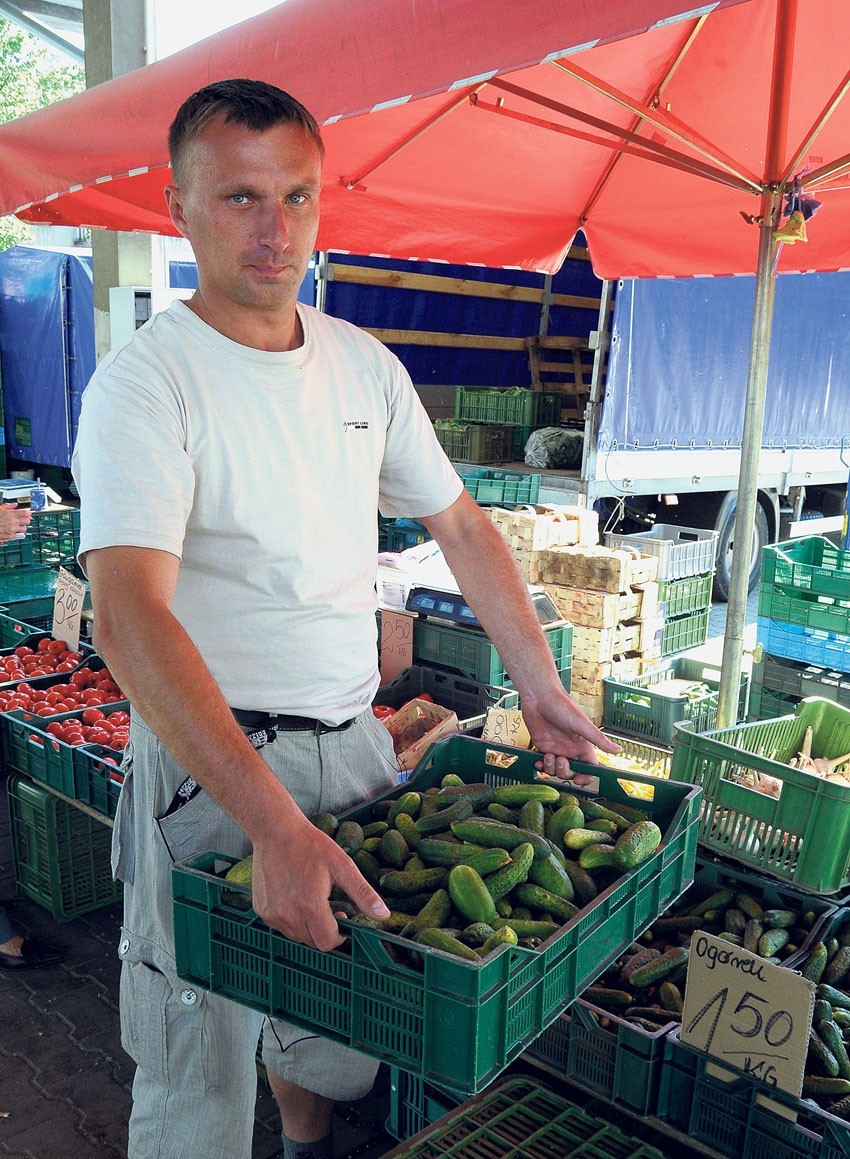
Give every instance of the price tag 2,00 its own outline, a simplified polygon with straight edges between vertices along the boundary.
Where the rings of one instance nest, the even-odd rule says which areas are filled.
[[[80,623],[86,589],[84,583],[60,566],[55,593],[52,632],[54,638],[64,641],[72,652],[78,649],[80,635]]]

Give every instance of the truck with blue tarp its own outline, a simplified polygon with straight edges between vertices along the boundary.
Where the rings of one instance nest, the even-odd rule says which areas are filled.
[[[602,281],[595,277],[586,248],[574,246],[558,275],[336,253],[318,254],[298,297],[373,332],[401,357],[433,419],[453,418],[459,393],[485,387],[558,393],[561,425],[577,433],[575,462],[571,468],[543,471],[543,495],[550,501],[595,505],[611,530],[639,530],[656,522],[719,530],[717,593],[728,589],[754,288],[751,277]],[[848,479],[840,448],[850,432],[850,273],[783,275],[777,282],[753,558],[753,583],[757,577],[759,548],[766,542],[839,529]],[[68,470],[81,394],[95,363],[90,258],[18,246],[0,255],[0,350],[8,466]],[[193,263],[171,263],[174,286],[193,286]],[[523,470],[522,441],[505,467]]]

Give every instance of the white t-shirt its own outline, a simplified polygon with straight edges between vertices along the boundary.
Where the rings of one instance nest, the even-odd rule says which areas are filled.
[[[127,346],[103,360],[85,390],[72,468],[81,499],[81,554],[97,548],[124,545],[161,549],[181,559],[172,611],[195,643],[231,707],[314,717],[337,725],[368,706],[377,686],[375,591],[378,510],[390,517],[424,517],[447,509],[460,495],[463,483],[441,449],[404,368],[386,348],[358,328],[299,304],[305,339],[297,351],[267,352],[239,345],[205,324],[180,301],[142,327]]]

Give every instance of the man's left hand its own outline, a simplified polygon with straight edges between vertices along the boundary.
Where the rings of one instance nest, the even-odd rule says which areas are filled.
[[[522,715],[535,747],[544,755],[535,765],[548,775],[567,780],[574,780],[577,785],[585,784],[590,778],[572,771],[569,762],[571,758],[591,764],[598,764],[597,748],[607,753],[616,754],[621,751],[620,746],[602,733],[573,699],[565,692],[552,694],[531,706],[522,701]]]

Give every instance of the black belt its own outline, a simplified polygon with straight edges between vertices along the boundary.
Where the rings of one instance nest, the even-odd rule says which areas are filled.
[[[331,732],[345,731],[353,724],[355,717],[335,726],[328,725],[315,718],[289,715],[272,714],[248,710],[230,709],[240,726],[249,729],[260,729],[269,732],[275,731],[294,732],[311,732],[318,736]]]

